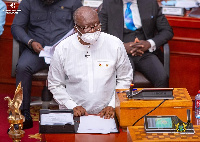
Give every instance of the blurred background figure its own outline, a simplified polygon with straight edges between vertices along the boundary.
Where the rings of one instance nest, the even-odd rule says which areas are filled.
[[[1,0],[0,1],[0,37],[3,33],[4,29],[3,27],[5,23],[6,14],[6,10],[7,8],[5,3]]]

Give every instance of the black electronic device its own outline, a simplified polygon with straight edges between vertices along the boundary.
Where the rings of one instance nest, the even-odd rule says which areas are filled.
[[[194,134],[195,132],[193,126],[193,124],[188,121],[190,121],[189,119],[186,123],[181,120],[176,116],[145,116],[144,120],[145,120],[144,126],[145,128],[146,133],[173,133],[190,134]],[[187,111],[187,118],[191,119],[190,118],[190,113],[191,112]]]
[[[151,100],[170,99],[174,99],[173,92],[173,88],[145,88],[143,89],[138,91],[138,90],[131,91],[127,91],[126,93],[128,98],[131,99],[138,99]]]

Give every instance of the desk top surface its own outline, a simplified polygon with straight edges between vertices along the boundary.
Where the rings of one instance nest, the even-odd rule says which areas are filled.
[[[128,142],[137,141],[144,142],[149,141],[147,142],[164,141],[188,141],[200,141],[200,125],[194,125],[195,134],[187,134],[171,133],[145,133],[144,126],[132,126],[128,127]]]
[[[120,107],[154,107],[161,103],[164,100],[141,100],[129,99],[126,97],[126,93],[121,91],[128,90],[126,89],[116,89],[117,94],[116,104],[120,105]],[[174,106],[178,107],[187,106],[192,107],[192,100],[186,88],[174,88],[173,93],[174,99],[172,100],[167,100],[166,103],[163,104],[159,107],[170,107]],[[141,90],[143,88],[138,88],[138,90]],[[143,102],[148,102],[147,101],[152,103],[145,103]]]

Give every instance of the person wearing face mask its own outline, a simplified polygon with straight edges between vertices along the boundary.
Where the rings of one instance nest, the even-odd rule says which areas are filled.
[[[99,17],[102,24],[102,31],[108,33],[117,37],[121,39],[124,43],[126,50],[131,62],[133,69],[138,71],[144,74],[151,82],[155,87],[169,87],[169,77],[164,69],[163,65],[155,54],[158,54],[160,50],[159,47],[169,41],[173,36],[173,31],[166,18],[162,13],[161,9],[158,4],[156,0],[103,0],[102,10],[99,13]]]
[[[22,113],[25,117],[25,121],[23,125],[23,129],[27,129],[33,127],[33,123],[32,118],[30,114],[30,103],[32,80],[32,75],[37,72],[41,70],[50,67],[45,63],[44,58],[38,56],[40,52],[44,46],[52,46],[71,30],[74,27],[73,14],[76,9],[82,6],[81,0],[23,0],[20,4],[18,10],[22,10],[16,14],[11,27],[11,31],[14,38],[22,43],[20,45],[21,55],[18,61],[16,72],[16,87],[21,81],[23,89],[23,100],[22,104],[20,108]]]
[[[74,116],[81,116],[91,114],[96,114],[106,119],[113,118],[115,113],[115,94],[114,92],[116,88],[129,88],[132,81],[132,68],[128,57],[125,50],[123,43],[117,38],[111,35],[101,32],[101,25],[99,21],[98,15],[96,11],[89,7],[83,6],[76,10],[74,14],[74,18],[75,24],[74,28],[76,32],[74,35],[72,35],[61,42],[56,48],[49,68],[48,79],[48,88],[52,93],[54,98],[60,106],[60,109],[66,108],[74,110]]]

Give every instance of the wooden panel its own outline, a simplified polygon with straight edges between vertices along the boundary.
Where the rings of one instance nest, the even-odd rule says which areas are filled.
[[[185,16],[184,17],[174,16],[166,16],[169,22],[172,27],[174,32],[174,36],[172,40],[169,41],[170,49],[170,76],[169,85],[170,87],[187,88],[188,92],[192,97],[193,99],[197,92],[200,88],[200,67],[199,69],[200,63],[200,20],[199,18],[195,18],[189,17],[188,16],[189,11],[187,11]]]

